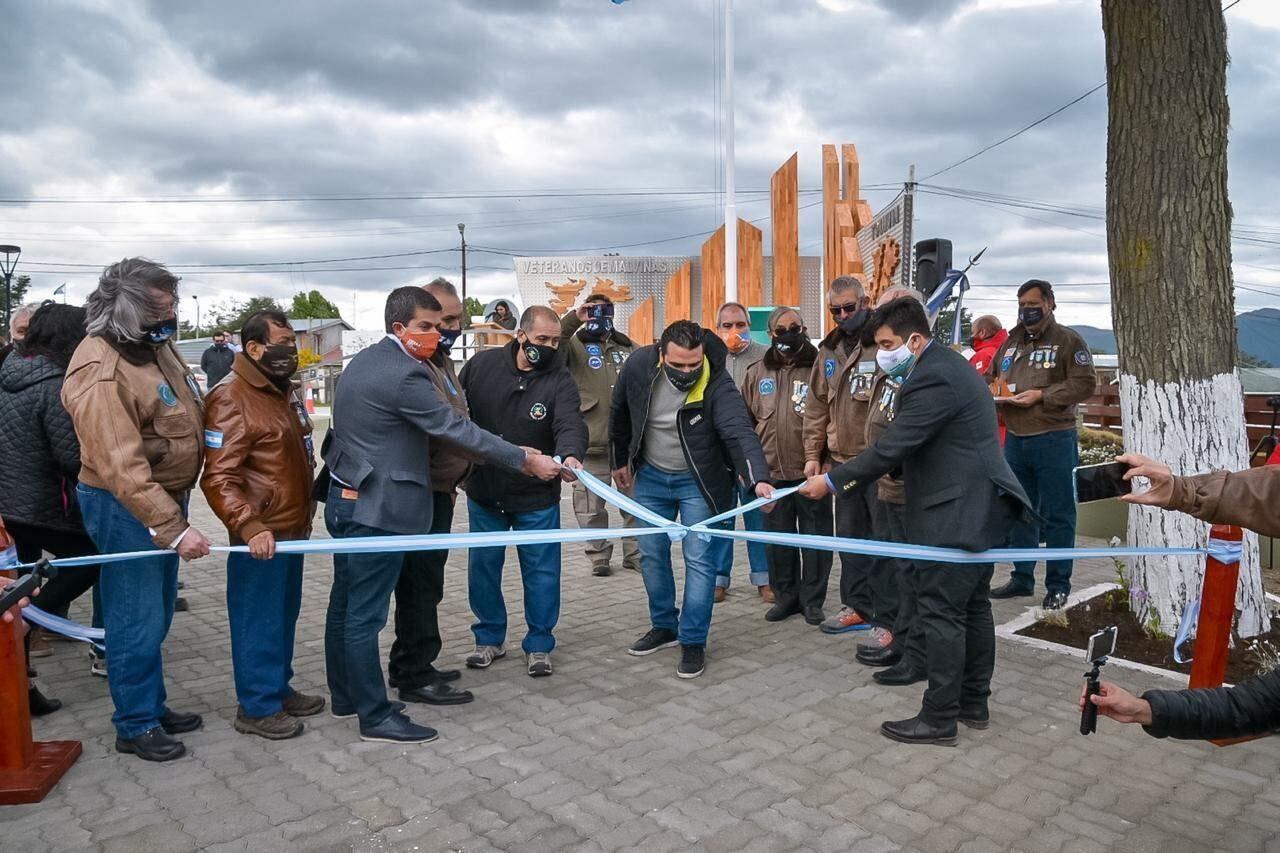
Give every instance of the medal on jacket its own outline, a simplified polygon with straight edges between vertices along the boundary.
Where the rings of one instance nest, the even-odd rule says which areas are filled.
[[[792,393],[790,398],[793,405],[793,410],[798,414],[804,414],[810,387],[806,381],[802,380],[793,380],[792,385]]]

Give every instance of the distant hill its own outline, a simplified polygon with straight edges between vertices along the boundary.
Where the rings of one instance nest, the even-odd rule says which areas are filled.
[[[1263,308],[1240,314],[1236,318],[1239,348],[1245,353],[1272,366],[1280,366],[1280,308]],[[1093,352],[1113,354],[1118,351],[1113,330],[1085,325],[1076,325],[1071,327],[1082,336]]]

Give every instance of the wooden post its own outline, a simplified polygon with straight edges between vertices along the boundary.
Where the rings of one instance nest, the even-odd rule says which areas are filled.
[[[799,308],[801,297],[799,253],[798,190],[798,153],[793,153],[789,159],[775,172],[771,180],[771,232],[773,267],[773,305]],[[805,318],[811,321],[816,318]]]
[[[19,618],[12,623],[0,623],[0,805],[40,802],[82,753],[80,741],[33,742],[29,709],[27,667],[23,641],[23,624]],[[0,578],[10,578],[10,573],[0,572]]]
[[[654,304],[653,297],[648,297],[633,308],[628,321],[627,335],[636,344],[641,346],[650,344],[655,341],[654,326]]]
[[[686,261],[668,280],[665,291],[664,310],[664,316],[661,321],[664,329],[674,321],[682,319],[691,319],[691,275],[692,261]]]

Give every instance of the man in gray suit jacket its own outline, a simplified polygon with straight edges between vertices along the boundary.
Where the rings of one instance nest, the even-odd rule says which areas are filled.
[[[323,454],[330,477],[324,521],[332,537],[339,538],[430,533],[434,498],[429,472],[429,439],[444,438],[491,463],[546,480],[560,475],[560,465],[549,457],[524,450],[474,425],[440,396],[425,365],[438,345],[442,306],[430,292],[412,286],[395,289],[387,299],[384,317],[387,337],[356,355],[343,373],[336,389],[331,437]],[[403,555],[397,552],[334,555],[334,577],[326,622],[326,667],[334,717],[358,716],[361,739],[399,743],[422,743],[436,739],[436,730],[412,723],[399,706],[387,701],[377,637],[387,620],[390,596],[398,581]]]
[[[1015,520],[1031,510],[1026,495],[999,450],[994,402],[982,379],[961,355],[934,341],[922,304],[907,296],[880,307],[872,317],[879,368],[902,381],[897,412],[886,433],[874,445],[828,473],[810,478],[800,492],[811,498],[873,486],[882,475],[900,470],[906,493],[904,523],[910,543],[980,551],[1003,544]],[[994,663],[994,628],[989,595],[994,564],[919,563],[917,610],[925,640],[927,685],[920,714],[908,720],[882,723],[883,735],[907,743],[955,743],[958,720],[973,728],[985,728],[989,721],[988,700]]]

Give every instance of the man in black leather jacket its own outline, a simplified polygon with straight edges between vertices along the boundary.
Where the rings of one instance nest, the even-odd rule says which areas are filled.
[[[1280,668],[1250,679],[1231,687],[1205,688],[1190,690],[1151,690],[1138,697],[1111,682],[1101,682],[1101,693],[1092,698],[1101,714],[1123,723],[1140,723],[1151,736],[1184,739],[1216,739],[1264,734],[1280,729]],[[1125,478],[1146,477],[1151,482],[1149,489],[1122,497],[1124,501],[1187,512],[1195,517],[1215,523],[1243,525],[1264,535],[1280,535],[1280,465],[1227,474],[1216,472],[1189,477],[1174,477],[1167,466],[1139,454],[1128,454],[1117,459],[1131,466]]]

